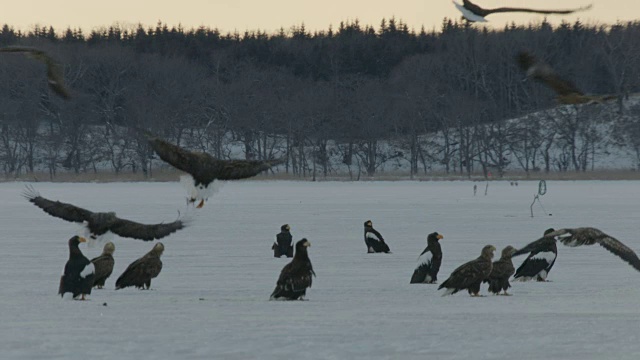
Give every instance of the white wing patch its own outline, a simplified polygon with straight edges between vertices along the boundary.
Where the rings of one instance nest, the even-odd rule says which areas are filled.
[[[88,263],[90,264],[86,265],[82,272],[81,271],[80,275],[83,279],[90,275],[94,274],[95,271],[95,267],[93,263]]]
[[[458,3],[454,1],[452,1],[458,10],[462,13],[465,18],[471,21],[480,22],[488,22],[484,17],[477,15],[474,13],[465,8],[463,5]]]
[[[375,234],[371,232],[367,232],[366,235],[366,236],[368,239],[372,239],[377,241],[381,241],[380,240]]]
[[[432,251],[428,251],[424,253],[418,258],[418,264],[417,268],[423,265],[431,266],[430,265],[432,261],[433,255],[431,252]]]
[[[547,262],[547,264],[551,265],[555,260],[557,255],[553,252],[548,251],[550,252],[540,252],[536,254],[531,257],[531,260],[543,260]]]

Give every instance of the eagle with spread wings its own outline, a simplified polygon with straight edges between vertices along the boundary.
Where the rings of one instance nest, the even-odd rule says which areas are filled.
[[[283,162],[282,160],[259,161],[249,160],[221,160],[203,152],[192,152],[159,138],[145,134],[151,147],[161,159],[176,168],[190,174],[180,180],[189,192],[189,202],[194,203],[199,201],[198,208],[204,207],[204,202],[217,190],[216,186],[212,186],[215,180],[237,180],[252,177]]]
[[[50,200],[43,197],[31,186],[27,186],[23,194],[26,199],[50,215],[70,222],[83,223],[86,228],[85,232],[88,232],[90,239],[98,241],[105,240],[103,236],[112,233],[123,237],[149,241],[163,238],[185,227],[188,223],[183,219],[179,219],[170,223],[162,223],[150,225],[138,223],[125,219],[118,218],[114,212],[93,212],[68,203]]]
[[[488,22],[485,18],[487,16],[494,13],[515,12],[520,12],[544,14],[569,14],[580,11],[584,11],[589,9],[593,6],[591,5],[574,9],[567,9],[551,10],[514,7],[502,7],[491,9],[485,9],[475,4],[468,0],[463,0],[462,4],[455,1],[452,1],[456,7],[462,14],[464,18],[471,22]]]

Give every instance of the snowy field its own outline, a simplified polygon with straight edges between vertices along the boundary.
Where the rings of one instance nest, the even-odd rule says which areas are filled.
[[[442,298],[434,285],[408,285],[418,256],[425,246],[427,234],[436,230],[442,234],[443,262],[439,277],[443,282],[455,267],[478,256],[483,245],[494,244],[500,252],[505,245],[520,247],[538,238],[547,227],[596,226],[640,253],[640,182],[611,181],[547,182],[548,192],[541,200],[549,216],[536,203],[534,219],[528,208],[537,189],[537,182],[520,182],[517,188],[506,182],[492,182],[485,197],[485,183],[478,183],[478,196],[473,197],[473,182],[390,182],[331,183],[250,181],[227,184],[199,213],[192,226],[164,239],[163,270],[148,292],[131,288],[115,291],[115,280],[128,264],[151,249],[153,243],[115,237],[115,269],[104,290],[94,290],[89,301],[63,301],[56,295],[60,274],[68,256],[67,241],[79,227],[50,216],[20,197],[24,183],[0,183],[2,246],[0,253],[0,350],[2,359],[481,359],[640,359],[640,273],[599,246],[570,248],[559,245],[559,257],[547,283],[513,283],[512,296],[469,297],[466,292]],[[116,211],[119,216],[146,223],[174,220],[185,202],[183,190],[178,183],[32,184],[46,198],[69,202],[96,211]],[[267,301],[281,269],[290,260],[273,258],[270,246],[283,223],[290,223],[295,241],[306,236],[312,244],[309,253],[317,275],[305,301],[287,302]],[[394,253],[367,255],[363,239],[363,222],[369,218],[383,235]],[[88,248],[83,244],[81,249],[89,259],[100,254],[101,248]],[[514,259],[517,267],[525,256]]]

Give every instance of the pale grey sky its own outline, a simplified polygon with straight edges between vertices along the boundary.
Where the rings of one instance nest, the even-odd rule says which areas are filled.
[[[296,0],[181,0],[177,1],[155,0],[111,0],[103,1],[81,0],[15,0],[4,2],[0,16],[0,23],[6,23],[22,30],[29,29],[36,25],[53,25],[59,32],[67,27],[80,27],[85,31],[101,26],[107,26],[117,23],[127,26],[141,23],[146,26],[153,26],[160,20],[171,26],[180,23],[186,28],[204,26],[217,27],[224,32],[260,29],[272,32],[282,27],[286,29],[304,22],[308,30],[325,29],[332,23],[335,29],[340,21],[358,18],[362,24],[373,24],[377,27],[381,19],[393,16],[404,21],[417,30],[424,25],[426,29],[439,28],[443,17],[459,18],[459,14],[450,0],[324,0],[320,1]],[[549,21],[558,22],[563,19],[572,22],[579,18],[587,22],[605,24],[640,19],[640,0],[475,0],[477,4],[487,8],[503,6],[523,6],[543,8],[568,8],[584,6],[590,3],[594,5],[590,11],[568,16],[548,16]],[[542,21],[543,16],[532,14],[496,14],[488,16],[488,25],[500,28],[508,22],[514,21],[519,24]]]

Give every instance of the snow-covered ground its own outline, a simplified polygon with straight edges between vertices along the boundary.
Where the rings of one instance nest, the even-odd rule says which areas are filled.
[[[190,227],[162,240],[166,247],[162,274],[152,282],[153,291],[114,290],[115,279],[131,262],[151,249],[152,243],[115,237],[115,269],[104,290],[94,290],[90,301],[63,301],[56,295],[60,274],[68,255],[67,241],[79,227],[47,215],[21,197],[22,183],[0,183],[2,245],[0,252],[0,351],[2,359],[540,359],[640,359],[640,274],[621,260],[598,246],[575,248],[560,246],[558,259],[547,283],[513,283],[512,297],[496,296],[473,298],[464,293],[442,298],[434,285],[409,285],[409,279],[429,232],[442,232],[443,262],[439,278],[442,282],[455,267],[478,256],[484,244],[494,244],[499,252],[505,245],[521,246],[538,238],[547,227],[596,226],[640,252],[640,182],[547,182],[549,192],[541,198],[548,217],[536,203],[533,219],[528,208],[537,190],[537,182],[520,182],[517,188],[506,182],[492,182],[485,197],[485,183],[478,183],[478,195],[473,197],[473,182],[283,182],[249,181],[226,184],[204,207]],[[172,221],[184,207],[184,191],[178,183],[34,184],[44,197],[65,201],[96,211],[115,210],[119,216],[142,222]],[[267,301],[286,259],[273,259],[270,248],[274,237],[283,223],[290,223],[295,241],[305,236],[311,241],[310,256],[317,274],[304,302],[273,302]],[[363,239],[363,222],[368,219],[385,236],[394,254],[367,255]],[[101,248],[80,247],[89,258],[99,255]]]

